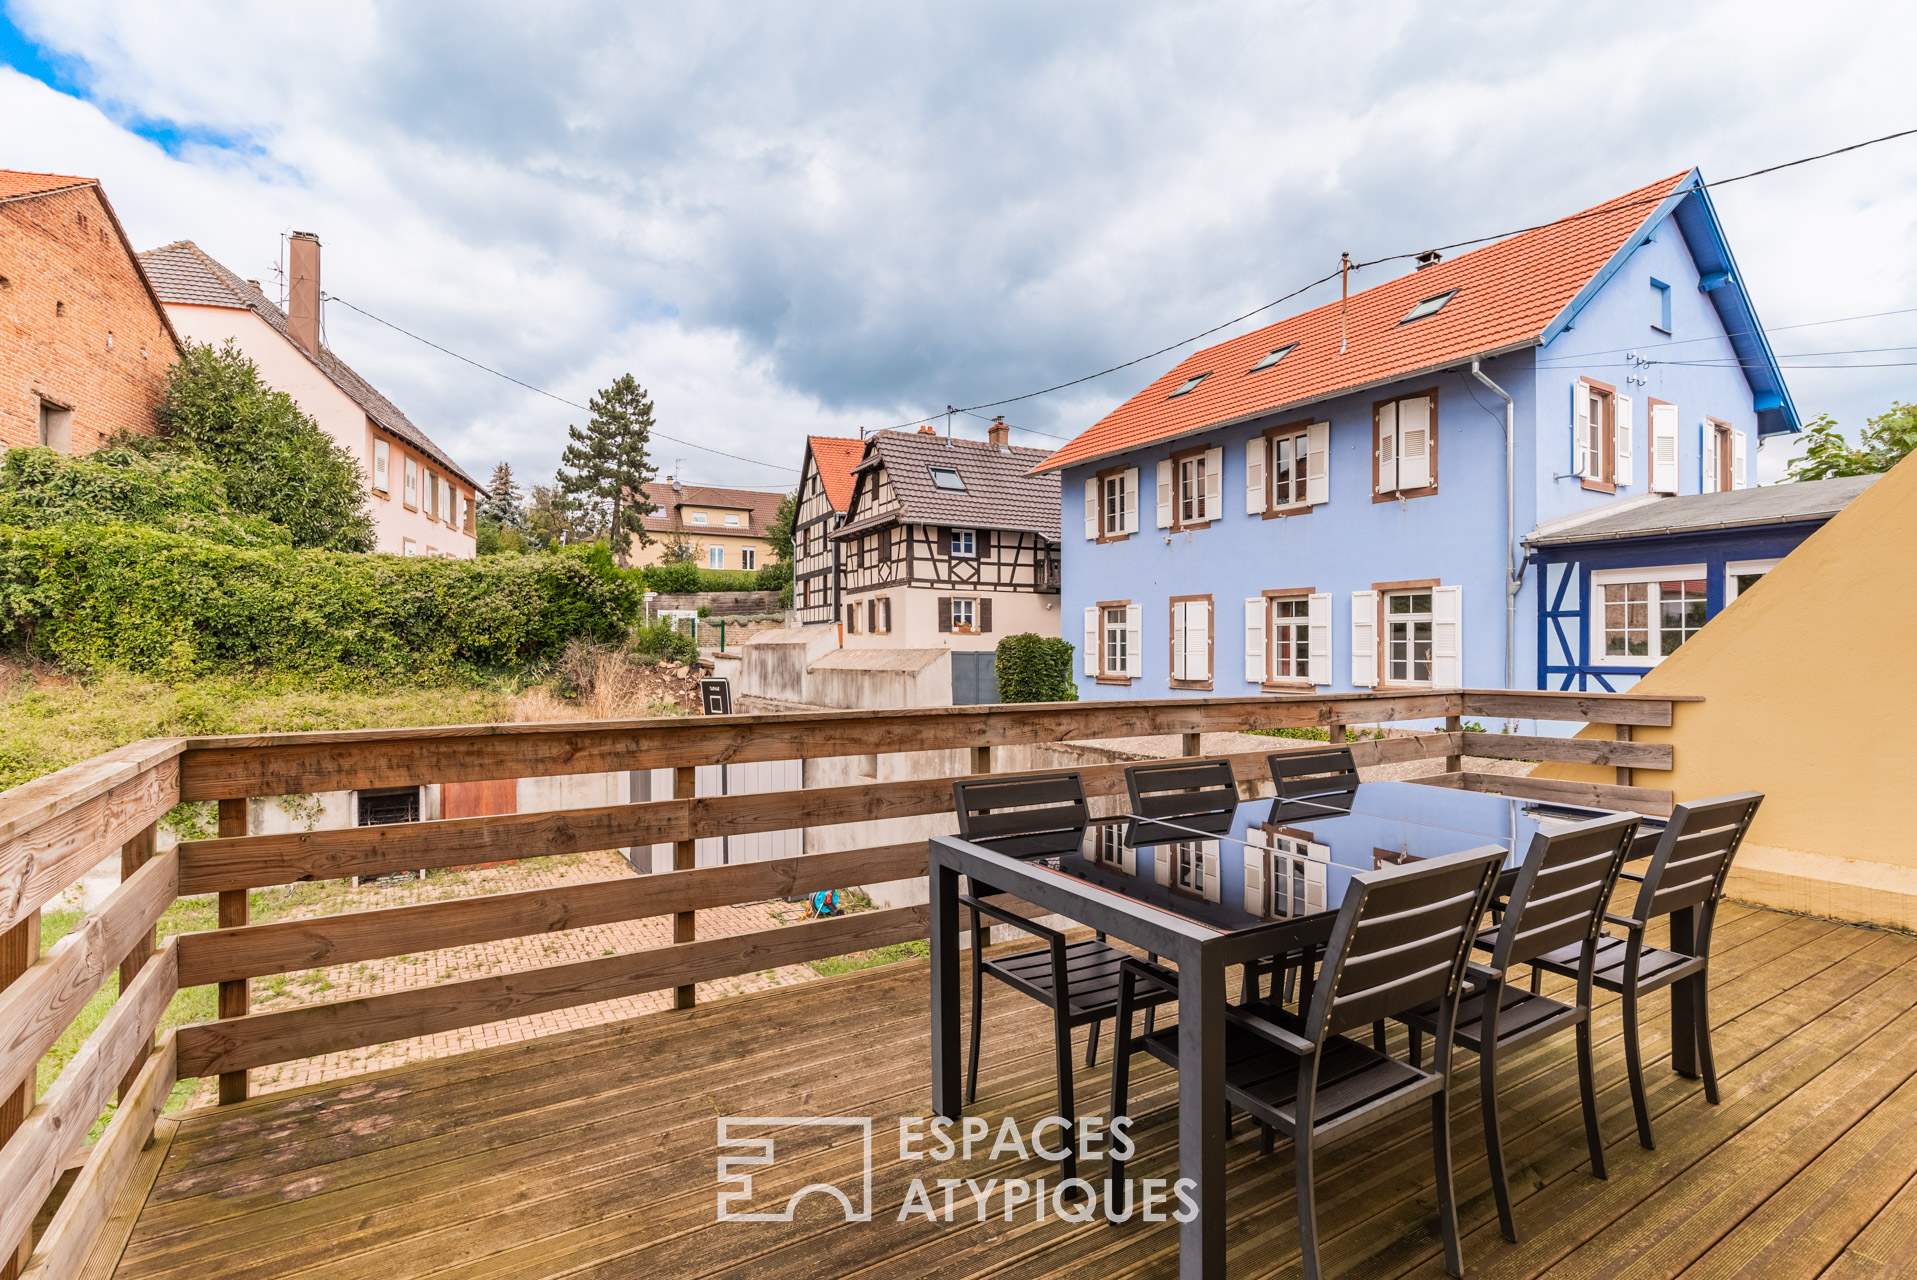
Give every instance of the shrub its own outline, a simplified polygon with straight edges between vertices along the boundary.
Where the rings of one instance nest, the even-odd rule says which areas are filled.
[[[708,592],[738,592],[758,589],[758,570],[716,570],[703,568],[698,570],[698,590]]]
[[[776,560],[761,567],[756,573],[755,589],[766,591],[789,591],[792,583],[792,562],[788,560]]]
[[[696,565],[686,561],[678,561],[649,567],[643,572],[647,589],[663,594],[684,594],[700,591],[700,572]]]
[[[284,546],[291,541],[286,531],[260,516],[238,516],[227,503],[223,474],[208,461],[189,453],[147,452],[118,442],[87,456],[70,456],[45,448],[19,448],[7,451],[0,465],[0,526],[39,528],[62,523],[100,524],[129,523],[146,524],[235,546]]]
[[[639,656],[656,660],[667,660],[690,664],[697,659],[697,646],[692,636],[677,629],[672,619],[661,618],[649,624],[635,628],[632,633],[631,651]]]
[[[1077,700],[1076,686],[1072,676],[1074,647],[1062,639],[1041,637],[1033,633],[1022,633],[1001,638],[996,650],[996,668],[1000,701],[1014,703],[1068,701]]]

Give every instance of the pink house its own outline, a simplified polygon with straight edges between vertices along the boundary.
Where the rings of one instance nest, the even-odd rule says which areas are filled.
[[[401,555],[474,556],[477,482],[399,410],[320,341],[320,242],[310,233],[294,233],[290,242],[288,311],[266,298],[257,281],[243,280],[190,241],[179,241],[139,255],[172,324],[183,339],[217,345],[230,339],[257,365],[265,383],[292,396],[312,419],[357,459],[367,480],[378,551]]]

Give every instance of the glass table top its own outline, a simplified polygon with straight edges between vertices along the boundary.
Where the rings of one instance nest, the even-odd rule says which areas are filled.
[[[1239,803],[1227,833],[1212,836],[1193,829],[1188,840],[1133,848],[1125,844],[1125,818],[1097,820],[1088,828],[1079,854],[1027,859],[1027,863],[1119,894],[1136,901],[1227,933],[1337,909],[1354,874],[1441,857],[1491,845],[1506,849],[1509,866],[1528,849],[1533,834],[1608,815],[1608,811],[1407,782],[1381,781],[1360,784],[1348,811],[1285,810],[1269,799]]]

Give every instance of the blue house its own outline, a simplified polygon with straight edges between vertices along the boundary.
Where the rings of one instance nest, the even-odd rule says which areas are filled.
[[[1055,453],[1041,468],[1062,471],[1067,514],[1062,560],[1065,623],[1082,617],[1081,698],[1437,687],[1532,687],[1541,666],[1537,617],[1539,580],[1523,538],[1539,526],[1629,502],[1650,503],[1750,487],[1759,437],[1797,431],[1800,421],[1696,171],[1657,182],[1590,210],[1444,262],[1427,253],[1415,272],[1195,354]],[[1082,537],[1070,516],[1082,500]]]

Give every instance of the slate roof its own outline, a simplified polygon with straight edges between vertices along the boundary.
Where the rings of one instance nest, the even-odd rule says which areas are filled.
[[[945,438],[928,434],[884,431],[867,440],[865,458],[854,471],[863,478],[873,476],[882,465],[902,503],[899,509],[843,526],[834,537],[852,536],[890,521],[1013,531],[1032,531],[1054,542],[1060,541],[1060,479],[1056,472],[1032,473],[1046,458],[1045,450],[1011,447],[1003,452],[984,441]],[[957,470],[967,491],[960,493],[935,488],[929,468],[936,466]]]
[[[484,488],[401,411],[324,345],[314,357],[290,337],[285,313],[264,294],[211,257],[190,240],[181,240],[138,255],[161,300],[171,304],[220,307],[248,310],[270,325],[316,366],[379,427],[400,438],[483,494]]]
[[[818,468],[825,494],[835,511],[842,515],[849,510],[855,486],[854,468],[862,459],[865,443],[862,439],[810,436],[807,441]]]
[[[764,537],[783,497],[782,493],[717,487],[687,485],[675,493],[670,483],[662,481],[644,485],[647,499],[658,506],[659,510],[643,518],[643,526],[650,532],[666,532],[676,527],[678,506],[743,509],[747,512],[747,525],[729,530],[736,534]],[[725,533],[729,528],[721,522],[716,524],[684,526],[689,529]]]
[[[1812,481],[1801,481],[1714,493],[1661,498],[1605,509],[1591,518],[1567,518],[1541,526],[1524,539],[1531,546],[1563,545],[1829,519],[1837,514],[1881,476],[1868,475]]]
[[[1516,235],[1350,296],[1347,351],[1340,355],[1340,303],[1335,301],[1193,354],[1042,462],[1046,469],[1060,468],[1460,363],[1478,357],[1532,345],[1688,177],[1688,172],[1659,180],[1567,219]],[[1417,321],[1401,323],[1415,304],[1450,290],[1458,292],[1440,311]],[[1248,372],[1267,353],[1294,342],[1298,347],[1266,371]],[[1169,399],[1172,390],[1199,373],[1211,375],[1185,395]]]

